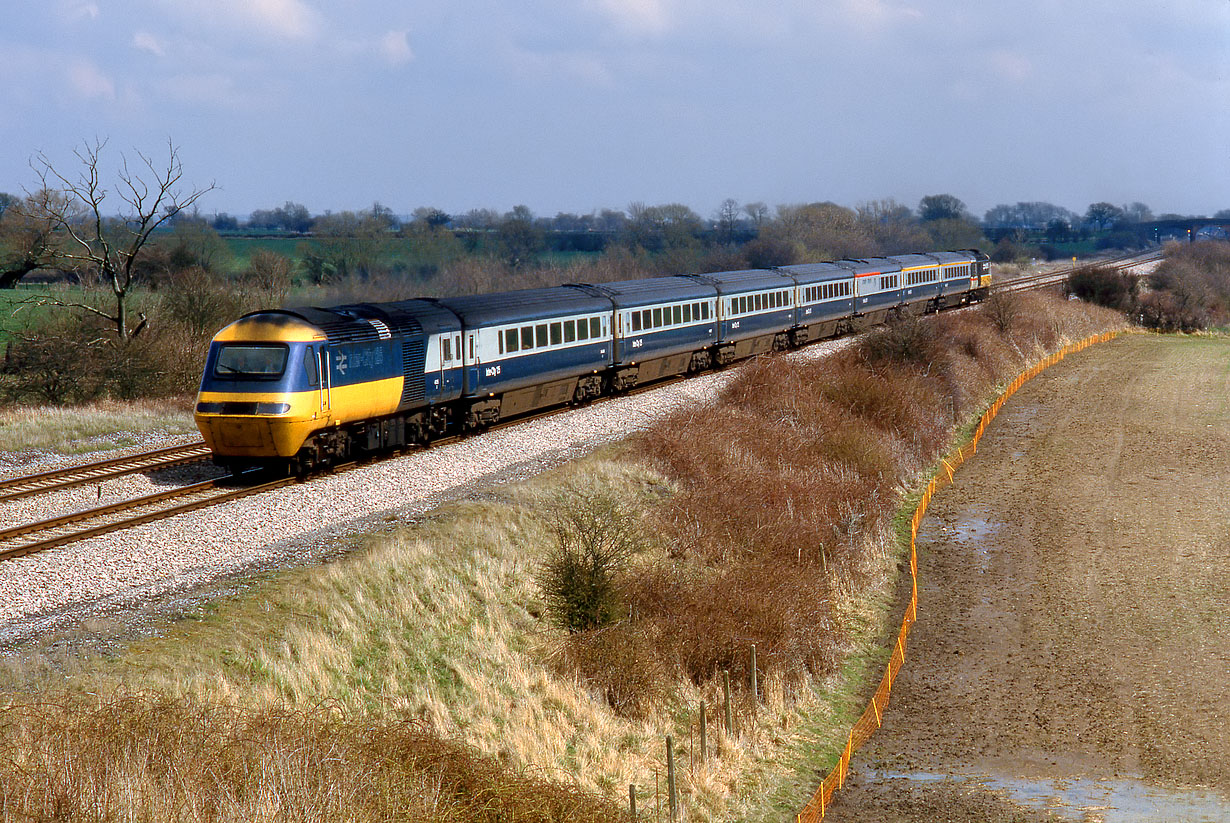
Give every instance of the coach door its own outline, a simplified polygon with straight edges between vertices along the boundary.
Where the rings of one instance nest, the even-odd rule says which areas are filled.
[[[318,402],[319,416],[326,419],[330,417],[331,407],[331,359],[327,346],[322,344],[316,351],[319,378],[318,395]]]

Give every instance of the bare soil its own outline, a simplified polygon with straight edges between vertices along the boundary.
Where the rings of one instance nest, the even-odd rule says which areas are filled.
[[[920,610],[906,662],[882,728],[857,755],[852,776],[827,818],[834,821],[1230,820],[1230,390],[1230,340],[1130,335],[1070,357],[1032,380],[1007,403],[953,486],[936,496],[920,535]],[[1122,799],[1132,783],[1171,798],[1140,803]],[[1098,802],[1061,796],[1077,783],[1098,787]]]

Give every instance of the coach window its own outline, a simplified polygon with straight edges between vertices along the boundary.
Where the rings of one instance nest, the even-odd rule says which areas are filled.
[[[662,324],[662,311],[660,307],[652,309],[652,328],[659,328]]]
[[[575,342],[576,338],[576,322],[573,320],[564,321],[563,330],[565,343]]]
[[[686,304],[682,306],[683,318],[683,322],[688,323],[692,322],[692,304]]]
[[[550,334],[550,345],[558,345],[563,342],[562,329],[562,322],[551,323],[549,328]]]
[[[586,319],[583,318],[578,320],[576,326],[578,340],[584,340],[588,339],[588,323]]]
[[[595,339],[601,336],[602,327],[600,318],[595,317],[590,319],[590,338]]]
[[[520,329],[521,344],[520,347],[523,350],[531,350],[534,346],[534,341],[533,326],[525,326]]]
[[[444,362],[450,362],[452,359],[452,352],[451,339],[447,338],[442,339],[443,347],[443,351],[442,358]]]
[[[641,324],[641,319],[640,312],[631,312],[632,324],[632,331],[640,331],[642,327]]]
[[[504,348],[507,353],[512,353],[518,351],[518,329],[507,329],[504,334],[505,344]]]
[[[535,348],[542,348],[547,346],[548,342],[548,328],[546,323],[535,325]]]
[[[675,324],[680,324],[685,321],[683,321],[683,307],[679,305],[675,305],[673,308],[673,318]]]

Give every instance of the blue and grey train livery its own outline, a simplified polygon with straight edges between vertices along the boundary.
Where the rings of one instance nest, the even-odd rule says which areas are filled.
[[[428,441],[450,432],[479,428],[537,409],[590,400],[603,394],[852,331],[908,313],[932,311],[985,297],[990,285],[989,259],[978,251],[968,250],[587,284],[448,298],[270,310],[250,313],[218,332],[210,346],[196,406],[196,421],[217,462],[234,468],[276,464],[300,471],[367,453]]]

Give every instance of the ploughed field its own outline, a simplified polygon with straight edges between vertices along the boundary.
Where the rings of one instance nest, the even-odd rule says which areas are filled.
[[[919,536],[920,573],[919,612],[906,662],[881,728],[855,758],[851,779],[826,818],[833,821],[1230,820],[1230,399],[1230,339],[1129,336],[1085,350],[1044,372],[1010,399],[953,485],[936,496]]]

